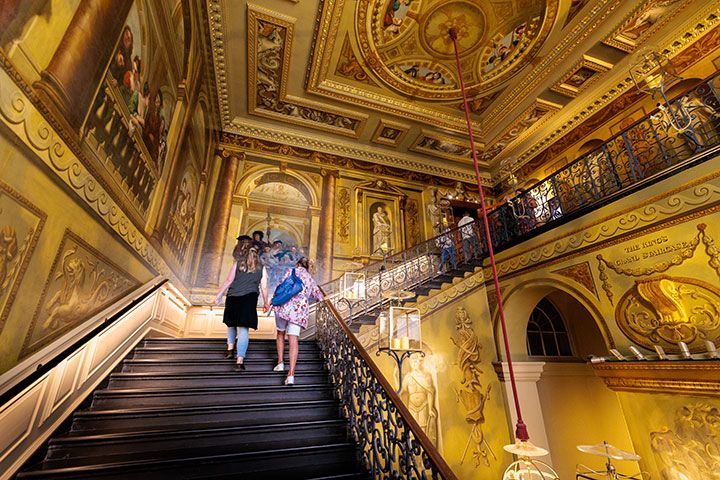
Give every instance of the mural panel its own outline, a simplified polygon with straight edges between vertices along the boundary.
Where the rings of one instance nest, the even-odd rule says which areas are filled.
[[[196,206],[199,184],[198,176],[194,167],[191,162],[187,161],[180,182],[175,185],[169,212],[165,227],[165,234],[162,241],[169,247],[170,252],[177,263],[183,265],[190,243],[195,223]]]
[[[1,333],[15,298],[18,289],[46,218],[46,214],[33,205],[8,185],[0,181],[0,331]]]
[[[137,280],[71,231],[66,230],[42,293],[20,354],[22,358],[38,350],[80,324],[128,293],[140,284]]]

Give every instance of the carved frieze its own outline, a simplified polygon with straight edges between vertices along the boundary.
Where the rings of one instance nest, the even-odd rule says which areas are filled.
[[[14,302],[17,292],[45,221],[47,215],[4,182],[0,181],[0,333]]]
[[[336,233],[340,243],[349,243],[350,239],[350,225],[351,203],[351,199],[350,190],[346,188],[338,188],[338,202],[336,212]]]
[[[140,284],[137,280],[70,230],[66,230],[40,298],[39,302],[23,344],[20,356],[24,357],[36,351],[75,327],[81,324],[128,293]]]

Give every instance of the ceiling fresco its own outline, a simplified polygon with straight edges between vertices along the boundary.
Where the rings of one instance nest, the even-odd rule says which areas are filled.
[[[402,94],[429,101],[457,100],[461,98],[455,60],[453,43],[448,34],[450,27],[458,31],[458,49],[462,64],[465,66],[464,79],[466,87],[477,98],[486,94],[513,75],[531,60],[549,33],[558,11],[558,1],[532,0],[519,0],[497,3],[474,0],[433,1],[429,0],[361,0],[357,2],[355,30],[362,59],[376,77],[386,85]]]
[[[229,133],[262,141],[287,142],[289,147],[321,151],[328,154],[429,175],[473,181],[474,172],[453,48],[447,31],[453,26],[458,31],[460,55],[483,184],[493,185],[531,161],[538,168],[538,157],[550,164],[557,160],[552,155],[538,156],[570,130],[588,120],[634,88],[626,72],[634,51],[649,45],[674,57],[711,29],[720,15],[720,3],[703,0],[398,0],[253,0],[249,2],[207,0],[208,51],[212,56],[223,130]]]

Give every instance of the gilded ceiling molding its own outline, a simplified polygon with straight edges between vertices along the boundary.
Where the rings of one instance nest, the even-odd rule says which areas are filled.
[[[438,133],[423,128],[410,147],[409,150],[433,156],[473,164],[472,151],[469,141],[455,137]],[[478,157],[480,167],[488,168],[489,164]],[[483,149],[483,144],[477,143],[479,149]]]
[[[393,147],[397,147],[404,139],[410,128],[410,126],[406,124],[395,122],[384,119],[380,119],[376,128],[372,135],[371,140],[372,142]]]
[[[720,380],[717,374],[717,365],[711,362],[673,361],[646,361],[644,362],[609,362],[592,364],[593,370],[598,377],[602,378],[608,387],[616,391],[667,393],[675,393],[693,395],[709,395],[716,396],[720,395]]]
[[[689,5],[693,0],[651,0],[640,5],[627,16],[622,25],[606,38],[603,43],[628,53],[634,50],[655,32],[673,18],[683,8]]]
[[[520,168],[545,149],[569,133],[574,128],[581,125],[593,115],[607,107],[613,102],[629,92],[635,86],[629,76],[619,81],[609,91],[575,114],[567,112],[569,120],[558,127],[542,139],[535,142],[521,153],[505,152],[508,156],[512,155],[516,160],[512,165],[513,170]],[[720,22],[720,6],[713,4],[695,18],[687,22],[686,27],[661,51],[675,61],[676,57],[682,57],[682,53],[694,43],[700,40],[704,35],[714,31]],[[494,178],[495,182],[502,182],[507,176],[507,172],[498,172]],[[693,57],[697,62],[697,52],[693,52]],[[684,59],[682,63],[688,63]]]
[[[572,53],[572,46],[578,44],[585,39],[621,4],[623,0],[598,0],[593,4],[590,12],[578,22],[563,36],[561,41],[545,56],[537,64],[532,71],[527,74],[526,81],[518,85],[506,93],[503,97],[485,117],[484,122],[492,124],[523,101],[545,77],[548,71],[557,70],[568,55]]]
[[[248,109],[251,114],[357,138],[368,116],[345,109],[330,108],[320,103],[293,97],[287,95],[287,87],[292,51],[295,19],[248,3],[247,17],[248,27]]]
[[[465,119],[456,114],[442,112],[402,98],[388,96],[384,94],[369,91],[341,82],[331,79],[329,74],[330,62],[341,21],[345,0],[321,0],[316,18],[316,27],[313,37],[313,48],[309,71],[306,78],[306,91],[312,93],[380,111],[411,119],[456,132],[464,132],[466,128]],[[481,121],[475,121],[472,127],[479,132],[482,128]]]
[[[0,120],[66,185],[120,237],[129,245],[132,250],[159,274],[173,278],[172,272],[159,254],[111,195],[86,166],[75,154],[63,137],[47,121],[46,117],[14,82],[3,67],[0,71]]]
[[[230,109],[228,87],[226,71],[226,62],[224,46],[225,31],[222,22],[222,13],[221,0],[207,0],[207,19],[209,27],[210,47],[210,56],[208,59],[208,65],[212,65],[214,71],[215,85],[222,128],[231,123],[232,119]]]
[[[555,85],[549,89],[566,96],[573,98],[575,97],[598,79],[602,73],[609,71],[614,65],[588,55],[583,55],[583,59],[568,70]]]
[[[252,139],[261,142],[268,142],[285,147],[320,152],[333,156],[343,157],[348,161],[364,163],[371,162],[378,168],[384,166],[390,169],[404,170],[404,175],[408,174],[433,176],[444,181],[460,181],[470,184],[475,184],[475,174],[469,169],[452,168],[435,161],[424,161],[414,156],[398,153],[387,154],[381,149],[340,142],[329,142],[321,137],[316,137],[305,134],[297,134],[284,130],[274,130],[247,122],[239,123],[235,122],[220,136],[231,138],[235,136],[243,139],[245,151],[253,152]],[[493,187],[488,174],[484,174],[483,179],[483,185]]]
[[[531,132],[536,130],[547,118],[561,109],[561,105],[540,99],[537,99],[534,103],[523,112],[490,143],[490,147],[485,149],[479,157],[480,161],[489,162],[499,155],[506,147],[515,142],[527,137]]]

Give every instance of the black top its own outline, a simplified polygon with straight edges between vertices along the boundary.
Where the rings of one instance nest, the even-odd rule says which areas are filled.
[[[259,287],[262,277],[262,265],[257,270],[253,272],[240,271],[239,266],[236,270],[234,279],[227,291],[227,296],[241,296],[253,293],[259,293]]]

